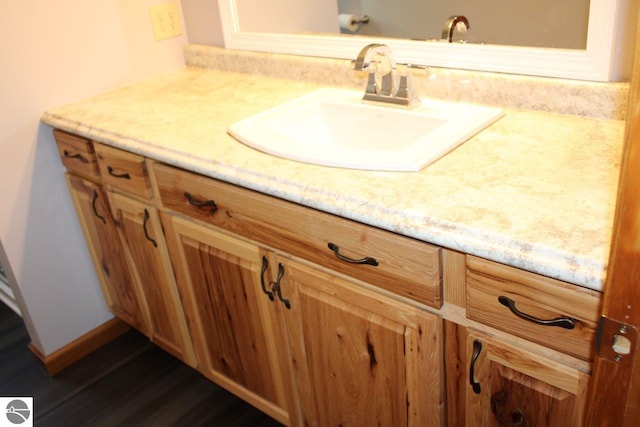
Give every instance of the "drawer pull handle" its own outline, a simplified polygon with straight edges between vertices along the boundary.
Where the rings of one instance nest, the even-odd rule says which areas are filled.
[[[115,172],[114,168],[108,165],[107,170],[109,174],[110,175],[116,178],[127,179],[131,179],[131,177],[129,173],[119,173]]]
[[[154,247],[157,247],[157,243],[155,239],[151,238],[148,233],[147,227],[147,223],[150,218],[148,210],[145,207],[144,213],[143,224],[143,228],[144,234],[147,240],[148,240],[152,243]]]
[[[71,154],[67,149],[63,150],[63,154],[66,158],[75,159],[79,160],[84,163],[88,163],[89,162],[81,153]]]
[[[271,301],[274,301],[275,299],[273,292],[273,291],[267,289],[266,286],[266,282],[264,276],[264,275],[268,268],[268,260],[267,258],[263,256],[262,261],[261,275],[260,276],[262,291],[268,296]],[[273,288],[273,283],[272,285],[272,290]]]
[[[478,358],[479,358],[482,348],[482,343],[478,340],[474,340],[473,345],[473,350],[470,367],[469,374],[469,381],[475,394],[480,394],[481,390],[481,384],[475,380],[475,366]]]
[[[191,194],[185,191],[184,196],[189,204],[196,207],[200,207],[207,206],[210,208],[210,212],[208,213],[212,214],[217,211],[218,208],[216,203],[212,200],[200,201],[195,200]]]
[[[272,285],[275,293],[280,301],[285,305],[287,309],[291,309],[291,305],[290,300],[282,296],[281,285],[281,281],[283,277],[285,272],[284,267],[281,263],[279,263],[278,274],[276,281]]]
[[[103,224],[106,224],[106,218],[102,215],[100,215],[97,211],[96,204],[98,197],[98,192],[94,189],[93,191],[92,208],[95,216],[99,219],[100,219]]]
[[[379,264],[375,258],[367,257],[360,259],[354,259],[347,257],[339,253],[340,248],[335,244],[330,242],[328,245],[328,248],[333,251],[336,257],[341,260],[349,263],[356,264],[363,264],[367,265],[378,266]]]
[[[505,296],[499,296],[498,301],[503,305],[509,308],[512,313],[521,318],[539,325],[548,326],[554,326],[563,328],[568,329],[575,329],[575,319],[567,317],[561,317],[553,319],[547,320],[537,318],[528,314],[522,312],[517,309],[515,301]]]

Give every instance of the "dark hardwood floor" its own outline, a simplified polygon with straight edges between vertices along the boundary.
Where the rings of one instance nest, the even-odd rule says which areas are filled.
[[[281,425],[256,409],[227,392],[152,344],[143,336],[135,331],[128,332],[84,359],[51,378],[28,350],[29,338],[21,318],[0,302],[0,396],[34,396],[35,425],[39,427],[56,426],[154,426],[237,426],[266,427]],[[0,416],[4,415],[4,408],[0,408]]]

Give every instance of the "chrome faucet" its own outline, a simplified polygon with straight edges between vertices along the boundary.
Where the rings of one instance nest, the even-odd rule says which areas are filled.
[[[453,34],[456,29],[466,32],[470,27],[468,19],[462,15],[454,15],[446,20],[443,26],[441,38],[445,41],[452,43],[453,38]]]
[[[368,80],[363,100],[380,102],[409,107],[412,108],[420,104],[420,100],[415,91],[407,66],[397,66],[390,48],[386,45],[380,44],[369,44],[360,51],[356,59],[354,68],[358,71],[369,71]]]

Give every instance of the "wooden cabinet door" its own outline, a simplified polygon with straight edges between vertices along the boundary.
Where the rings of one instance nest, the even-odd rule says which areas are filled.
[[[290,308],[281,310],[286,323],[294,372],[305,426],[437,426],[443,424],[443,370],[441,336],[441,319],[435,315],[383,296],[347,280],[343,280],[330,273],[278,256],[272,267],[278,266],[276,281],[280,299],[289,301]]]
[[[110,192],[109,197],[111,208],[126,257],[129,262],[129,269],[137,287],[144,298],[143,312],[149,325],[149,337],[153,342],[191,366],[195,366],[195,357],[169,257],[159,216],[156,208],[121,194]]]
[[[290,393],[285,392],[286,376],[291,372],[280,364],[286,360],[286,351],[284,357],[278,357],[278,351],[284,351],[282,329],[277,323],[277,307],[262,290],[262,274],[266,272],[266,260],[256,244],[242,240],[190,219],[163,213],[163,221],[168,242],[194,343],[200,371],[213,380],[284,424],[290,424],[288,407],[293,407]]]
[[[582,426],[586,388],[588,384],[588,375],[577,370],[537,355],[512,347],[497,340],[478,333],[469,333],[467,341],[467,358],[468,362],[466,396],[466,426],[528,426],[551,427]]]
[[[77,214],[104,294],[107,305],[112,313],[135,328],[145,332],[147,328],[142,315],[138,296],[131,280],[120,246],[112,216],[109,210],[105,193],[99,185],[72,174],[66,174],[66,179]]]

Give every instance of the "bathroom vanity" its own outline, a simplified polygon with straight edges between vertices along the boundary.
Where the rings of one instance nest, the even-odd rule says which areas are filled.
[[[582,425],[602,283],[608,253],[623,132],[623,121],[508,109],[504,117],[435,163],[416,173],[359,171],[318,166],[280,159],[242,145],[225,132],[229,124],[319,88],[314,83],[190,67],[44,113],[43,121],[52,126],[72,196],[108,305],[114,314],[202,374],[286,425],[512,425]]]

